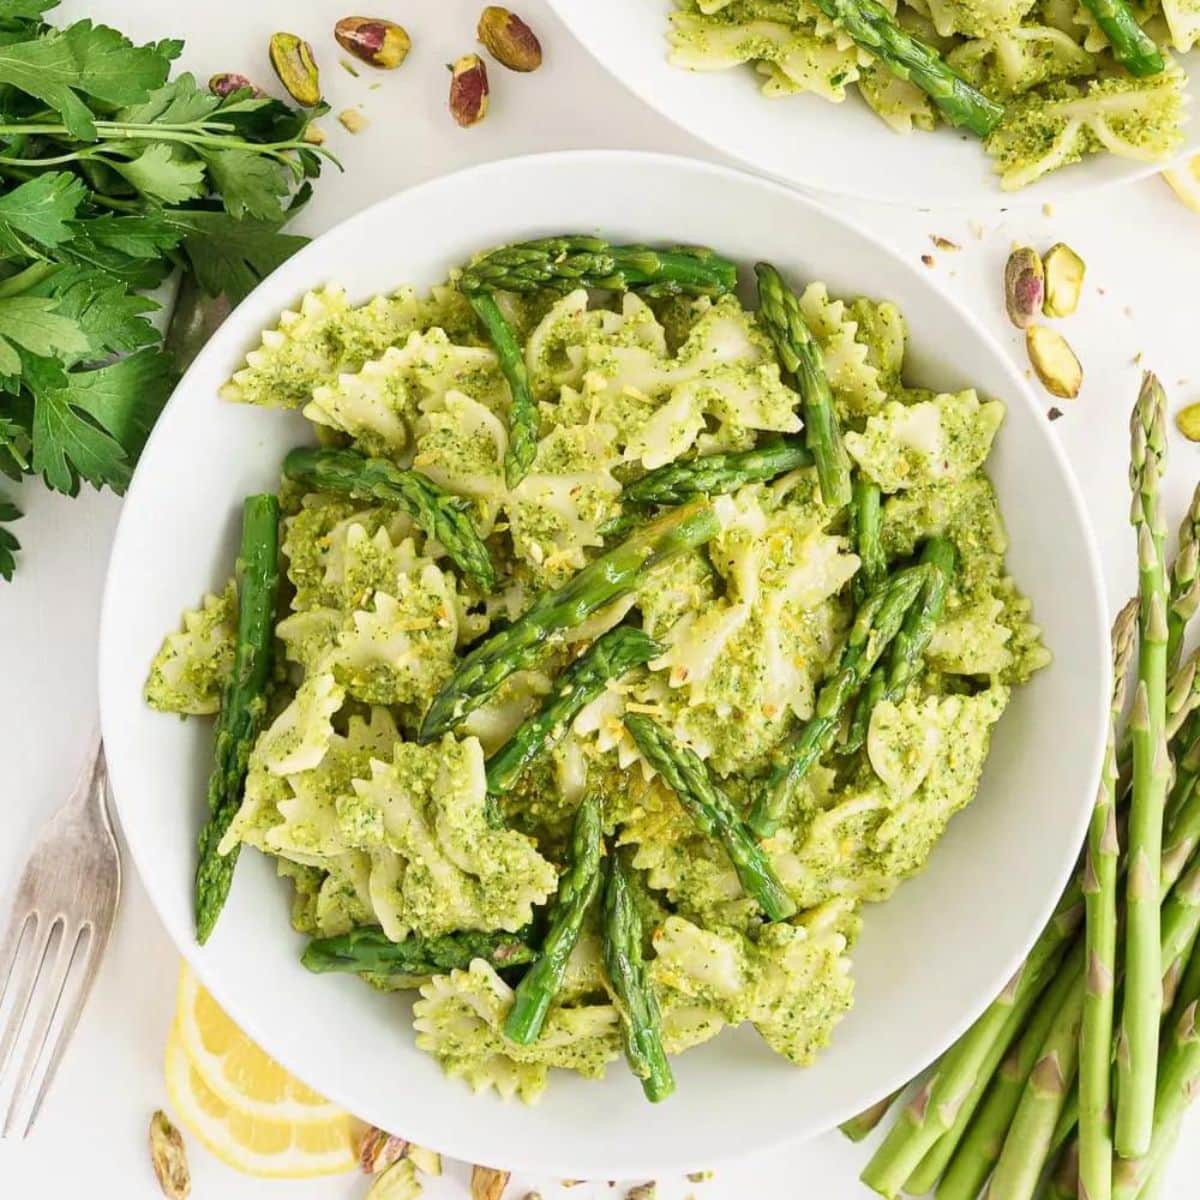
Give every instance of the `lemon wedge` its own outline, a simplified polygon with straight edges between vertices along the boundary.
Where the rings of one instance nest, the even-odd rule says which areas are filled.
[[[222,1162],[244,1173],[273,1178],[308,1178],[355,1170],[364,1126],[292,1077],[243,1035],[185,967],[180,978],[177,1014],[166,1046],[165,1065],[167,1091],[180,1123]]]
[[[1179,167],[1163,171],[1162,176],[1183,203],[1193,211],[1200,212],[1200,154],[1182,163]]]

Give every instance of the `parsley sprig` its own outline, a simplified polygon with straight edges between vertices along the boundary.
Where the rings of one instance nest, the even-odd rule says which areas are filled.
[[[123,492],[146,438],[184,363],[167,351],[149,315],[159,306],[142,293],[182,271],[180,318],[197,326],[194,305],[235,303],[305,242],[281,229],[307,199],[325,153],[306,139],[309,123],[324,110],[299,110],[248,90],[215,97],[186,72],[171,79],[171,67],[183,47],[177,39],[137,46],[114,29],[85,20],[54,29],[42,19],[57,0],[0,0],[0,471],[14,480],[36,473],[53,489],[75,495],[82,482]],[[0,493],[0,578],[12,578],[18,542],[7,526],[21,513]],[[195,339],[171,338],[169,346],[194,345]]]

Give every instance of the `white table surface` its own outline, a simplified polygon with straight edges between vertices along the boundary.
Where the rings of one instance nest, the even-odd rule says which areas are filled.
[[[373,124],[354,138],[329,117],[330,144],[347,166],[345,177],[329,170],[298,226],[314,234],[403,186],[483,160],[566,147],[626,147],[704,156],[709,152],[632,99],[591,61],[539,0],[520,0],[520,10],[542,38],[547,58],[541,72],[524,78],[494,68],[492,110],[482,126],[460,131],[445,113],[446,62],[471,49],[480,0],[383,0],[367,8],[406,23],[415,43],[409,61],[395,74],[341,71],[330,29],[349,10],[344,0],[158,3],[141,0],[67,0],[55,17],[91,16],[144,39],[183,35],[188,41],[185,63],[202,75],[232,69],[269,84],[266,39],[278,27],[308,36],[324,66],[325,91],[336,109],[360,103]],[[1088,288],[1079,314],[1063,327],[1085,366],[1086,385],[1054,427],[1078,474],[1101,538],[1112,605],[1129,595],[1133,582],[1125,477],[1127,415],[1137,384],[1137,354],[1161,375],[1175,408],[1200,397],[1200,304],[1200,217],[1182,208],[1160,180],[1151,180],[1057,209],[933,214],[837,202],[838,209],[912,258],[933,255],[932,281],[984,314],[1024,367],[1021,339],[1002,317],[999,274],[1012,241],[1069,242],[1088,262]],[[10,896],[32,834],[66,794],[95,717],[96,620],[106,558],[121,504],[108,493],[67,500],[30,483],[17,497],[26,515],[16,528],[26,547],[15,584],[0,586],[0,717],[4,818],[0,823],[0,913]],[[0,1142],[0,1196],[151,1198],[157,1194],[145,1146],[147,1119],[165,1100],[160,1057],[172,1010],[178,960],[131,869],[117,927],[88,1010],[34,1136],[27,1142]],[[721,1168],[710,1183],[660,1179],[661,1200],[720,1200],[813,1198],[844,1200],[871,1195],[855,1179],[864,1152],[834,1135]],[[239,1177],[191,1145],[196,1200],[334,1200],[363,1194],[361,1178],[283,1184]],[[1173,436],[1169,515],[1176,520],[1200,471],[1200,450]],[[1200,1168],[1200,1118],[1193,1118],[1164,1194],[1173,1200],[1192,1196]],[[624,1195],[598,1183],[560,1192],[557,1180],[518,1180],[508,1194],[518,1198],[535,1185],[544,1197]],[[466,1167],[451,1163],[446,1177],[426,1189],[432,1200],[466,1195]],[[961,244],[960,252],[937,251],[929,239],[936,234]],[[464,1089],[463,1120],[471,1120],[469,1096]]]

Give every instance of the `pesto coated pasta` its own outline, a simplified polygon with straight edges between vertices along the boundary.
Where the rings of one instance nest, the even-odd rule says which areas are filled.
[[[316,426],[322,445],[421,474],[434,502],[469,520],[495,567],[497,585],[486,594],[419,517],[352,488],[322,493],[288,479],[280,489],[283,590],[270,707],[250,754],[242,802],[219,847],[225,855],[246,844],[274,857],[294,888],[293,925],[323,939],[371,926],[373,987],[415,989],[416,1043],[473,1088],[534,1101],[554,1068],[600,1078],[629,1042],[607,967],[614,949],[600,904],[555,905],[571,864],[572,824],[585,794],[600,808],[606,872],[618,855],[644,945],[626,946],[633,980],[667,1055],[683,1054],[731,1025],[752,1024],[771,1051],[802,1067],[827,1045],[852,1002],[851,946],[870,909],[923,867],[953,815],[975,798],[993,730],[1013,691],[1050,660],[1025,599],[1005,568],[1005,527],[985,468],[1005,407],[969,389],[939,395],[909,386],[903,316],[889,301],[835,297],[813,282],[796,299],[820,354],[853,475],[879,495],[876,557],[884,570],[922,581],[921,547],[944,538],[955,561],[918,659],[871,710],[860,745],[840,735],[801,780],[771,836],[756,837],[746,815],[815,712],[852,636],[861,558],[847,510],[825,502],[811,455],[792,449],[774,476],[756,459],[748,483],[737,472],[760,449],[804,438],[803,406],[761,319],[734,296],[562,292],[496,295],[521,348],[538,424],[530,469],[514,486],[506,480],[511,390],[484,330],[452,282],[422,298],[409,289],[356,306],[334,286],[311,292],[269,332],[224,389],[225,400],[299,410]],[[237,587],[215,587],[165,640],[145,686],[154,708],[189,715],[215,714],[235,656]],[[752,8],[757,59],[823,73],[829,92],[868,75],[837,41],[796,43],[773,6],[735,2],[684,15],[726,25]],[[553,998],[528,1044],[504,1035],[524,965],[569,908],[570,929],[557,931]],[[634,713],[687,749],[696,793],[685,807],[625,725]],[[592,655],[587,693],[531,722],[557,699],[564,670],[619,625],[639,626],[636,656]],[[486,675],[557,595],[578,595],[599,564],[610,591],[523,646],[503,671]],[[439,975],[380,970],[379,945],[436,938],[437,956],[405,955],[403,962],[448,965]],[[624,492],[665,469],[688,502],[650,512]],[[731,846],[788,899],[770,922]],[[1003,30],[1028,7],[995,2],[969,18]],[[522,950],[512,964],[471,955],[489,933]],[[484,673],[469,706],[447,707],[446,699],[470,670]],[[711,459],[701,495],[685,486],[690,463]],[[933,18],[948,30],[968,20],[964,9],[945,5]],[[503,748],[511,769],[489,776],[488,761]],[[422,726],[433,709],[449,715],[435,730]]]

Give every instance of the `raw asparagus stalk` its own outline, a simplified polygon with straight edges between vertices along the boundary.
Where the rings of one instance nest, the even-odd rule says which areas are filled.
[[[856,1142],[862,1141],[872,1133],[886,1115],[903,1090],[898,1089],[840,1125],[839,1129],[850,1140]]]
[[[873,707],[882,700],[897,702],[903,697],[922,666],[925,652],[944,610],[946,598],[956,570],[957,552],[953,543],[946,538],[936,537],[926,542],[920,561],[929,568],[929,575],[922,589],[920,601],[909,609],[884,661],[875,667],[867,684],[859,694],[851,727],[844,749],[847,753],[857,750],[865,740]]]
[[[671,463],[652,471],[623,489],[621,499],[625,506],[677,505],[697,496],[711,496],[731,493],[748,484],[768,481],[795,469],[811,465],[814,459],[800,436],[778,439],[747,451],[708,455],[677,463]]]
[[[909,1179],[905,1190],[914,1195],[926,1194],[945,1170],[937,1189],[938,1200],[976,1200],[1000,1156],[1012,1120],[1058,1014],[1071,992],[1075,989],[1084,961],[1084,947],[1079,941],[1037,1003],[1029,1021],[991,1079],[976,1113],[956,1145],[948,1134],[941,1139]]]
[[[732,291],[738,281],[735,263],[701,247],[657,250],[641,246],[617,246],[588,235],[562,235],[511,245],[490,251],[464,268],[459,287],[468,295],[489,291],[533,292],[544,290],[566,293],[578,288],[625,291],[632,288],[654,298],[675,295],[716,296]]]
[[[1138,534],[1140,644],[1137,687],[1130,724],[1133,752],[1133,769],[1126,890],[1125,985],[1117,1057],[1117,1094],[1115,1149],[1125,1158],[1141,1156],[1148,1151],[1152,1132],[1162,990],[1159,888],[1164,811],[1170,768],[1165,737],[1165,707],[1167,660],[1166,576],[1163,553],[1165,531],[1158,491],[1166,454],[1165,397],[1157,379],[1147,371],[1131,420],[1131,520]]]
[[[703,545],[719,531],[719,522],[711,505],[701,499],[667,512],[637,530],[623,542],[587,565],[558,590],[542,594],[521,617],[480,644],[460,663],[458,669],[433,700],[420,728],[419,739],[424,744],[445,732],[481,704],[514,672],[532,667],[545,655],[555,635],[574,627],[601,608],[634,590],[654,566],[680,553]]]
[[[603,954],[607,975],[617,1001],[625,1053],[631,1069],[640,1080],[646,1097],[653,1102],[663,1101],[674,1091],[675,1083],[662,1042],[660,1013],[643,956],[643,930],[641,918],[631,890],[628,867],[623,855],[617,854],[610,865],[604,899],[604,923]]]
[[[860,472],[853,479],[851,504],[849,512],[851,523],[851,542],[861,562],[853,580],[853,591],[856,604],[861,604],[886,575],[887,565],[881,542],[881,490],[878,485]]]
[[[1143,77],[1160,73],[1166,66],[1155,42],[1141,27],[1124,0],[1083,0],[1084,6],[1091,14],[1109,41],[1114,56],[1132,75]]]
[[[518,1044],[527,1045],[537,1040],[552,1002],[561,987],[569,958],[578,940],[588,914],[600,890],[602,879],[603,851],[602,806],[598,797],[589,794],[582,801],[574,819],[568,865],[560,880],[557,896],[550,912],[548,932],[536,961],[519,983],[505,1023],[505,1036]]]
[[[1046,1200],[1077,1200],[1079,1193],[1079,1155],[1078,1144],[1072,1141],[1062,1152],[1048,1180],[1045,1194]]]
[[[1168,663],[1173,668],[1179,659],[1187,625],[1200,607],[1200,485],[1198,485],[1179,529],[1176,555],[1170,570],[1168,621]]]
[[[788,288],[777,270],[766,262],[756,265],[759,301],[759,316],[774,344],[781,366],[794,381],[801,397],[807,445],[815,461],[823,500],[830,508],[839,508],[849,503],[851,498],[850,462],[842,440],[820,348],[806,325],[796,295]]]
[[[468,300],[486,330],[509,388],[508,441],[504,462],[506,482],[509,488],[515,488],[527,473],[535,457],[539,430],[538,410],[530,389],[524,353],[509,323],[490,292],[468,293]]]
[[[244,502],[239,560],[238,623],[233,670],[223,692],[214,748],[214,763],[207,790],[209,814],[199,836],[199,857],[195,880],[195,911],[197,940],[203,945],[211,934],[228,895],[238,855],[237,847],[223,855],[217,849],[239,807],[251,750],[262,725],[271,666],[278,577],[278,499],[272,494],[249,495]]]
[[[988,1192],[989,1200],[1033,1200],[1038,1181],[1049,1157],[1052,1139],[1078,1065],[1079,1036],[1084,1002],[1083,978],[1077,978],[1058,1012],[1026,1085],[992,1177]]]
[[[1080,1115],[1079,1177],[1088,1200],[1108,1200],[1111,1193],[1112,1159],[1111,1054],[1114,1023],[1114,994],[1116,965],[1119,847],[1116,817],[1116,726],[1124,705],[1126,682],[1133,651],[1138,603],[1132,600],[1120,611],[1112,629],[1113,685],[1108,739],[1100,789],[1089,827],[1084,883],[1087,960],[1079,1071]]]
[[[941,1057],[930,1078],[904,1110],[862,1173],[862,1181],[888,1200],[894,1200],[940,1137],[952,1130],[974,1094],[975,1103],[1044,988],[1055,975],[1066,946],[1078,928],[1083,915],[1081,884],[1076,878],[1067,887],[1051,919],[1009,984],[961,1038]],[[973,1087],[982,1077],[984,1083],[977,1090]]]
[[[1192,1000],[1171,1024],[1169,1038],[1164,1048],[1159,1072],[1154,1115],[1152,1140],[1145,1154],[1122,1163],[1114,1186],[1114,1200],[1134,1200],[1168,1157],[1175,1140],[1179,1123],[1185,1111],[1200,1093],[1200,1001]]]
[[[286,477],[321,491],[337,493],[394,506],[409,515],[431,537],[437,540],[464,574],[487,593],[496,585],[495,571],[486,547],[475,530],[465,501],[445,491],[418,471],[402,469],[383,459],[368,457],[351,450],[303,448],[291,451],[284,460],[283,469]]]
[[[435,937],[411,937],[402,942],[393,942],[379,927],[366,926],[353,929],[343,935],[312,940],[305,949],[300,962],[314,973],[345,972],[364,974],[417,976],[439,974],[455,969],[466,969],[475,958],[482,958],[498,970],[531,962],[537,956],[525,933],[462,931]]]
[[[779,879],[768,857],[730,799],[718,786],[702,760],[646,715],[627,713],[623,721],[648,763],[661,774],[697,827],[708,837],[720,842],[730,859],[745,892],[757,902],[770,922],[785,920],[796,913],[796,905]]]
[[[820,688],[812,715],[788,754],[787,760],[773,770],[753,807],[749,820],[754,831],[763,837],[773,836],[787,812],[795,789],[808,770],[830,749],[846,706],[863,685],[870,672],[896,636],[907,613],[926,583],[932,568],[922,565],[902,569],[892,574],[858,610],[842,650],[838,666]]]
[[[816,0],[817,6],[830,20],[897,77],[909,81],[927,94],[950,124],[964,128],[982,138],[992,132],[1004,114],[1003,107],[989,99],[956,74],[934,49],[904,31],[884,6],[875,0]]]
[[[1197,650],[1183,663],[1174,668],[1167,687],[1165,731],[1168,741],[1174,740],[1200,705],[1200,650]]]
[[[615,681],[632,669],[663,653],[663,647],[642,630],[628,626],[618,626],[602,635],[562,673],[551,695],[538,712],[522,723],[505,744],[490,757],[486,766],[489,793],[500,796],[512,788],[527,765],[543,751],[561,738],[582,708],[602,692],[610,681]]]

